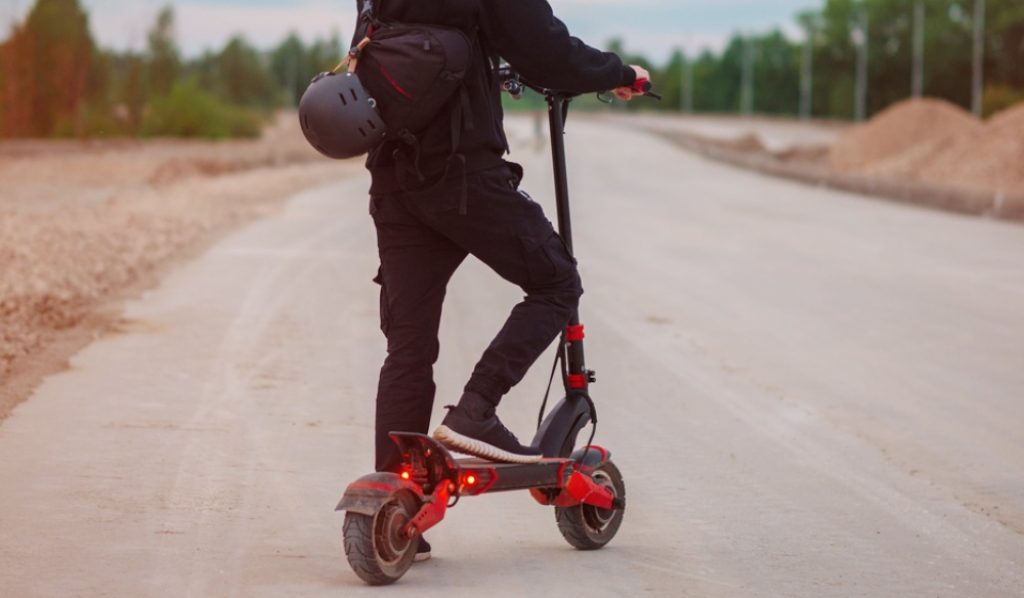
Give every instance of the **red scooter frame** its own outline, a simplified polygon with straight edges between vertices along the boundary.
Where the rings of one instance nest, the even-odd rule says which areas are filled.
[[[528,489],[541,505],[568,508],[586,504],[606,511],[622,510],[625,506],[625,498],[616,496],[613,489],[596,483],[589,475],[595,468],[608,461],[610,453],[602,447],[592,446],[569,459],[550,458],[535,464],[510,464],[470,458],[455,459],[445,447],[425,434],[394,433],[390,436],[402,449],[404,460],[400,474],[387,472],[367,475],[349,486],[337,509],[372,516],[396,491],[409,491],[423,504],[402,531],[410,537],[420,536],[443,519],[449,506],[461,497]]]

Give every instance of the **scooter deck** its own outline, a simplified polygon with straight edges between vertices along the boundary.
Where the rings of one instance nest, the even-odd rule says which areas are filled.
[[[456,459],[459,478],[463,492],[473,495],[488,492],[494,492],[541,488],[561,488],[566,480],[567,472],[571,473],[570,463],[569,459],[544,459],[537,463],[527,464],[500,463],[477,458]]]
[[[536,488],[562,488],[573,470],[569,459],[544,459],[534,464],[501,463],[477,458],[454,458],[449,450],[432,438],[423,434],[403,433],[392,433],[391,437],[401,449],[405,463],[403,478],[432,486],[442,480],[447,480],[457,485],[461,494],[477,495],[485,493]]]

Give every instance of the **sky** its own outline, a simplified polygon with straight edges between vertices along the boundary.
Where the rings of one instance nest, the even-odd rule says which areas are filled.
[[[612,37],[622,37],[629,51],[643,53],[656,60],[663,60],[678,46],[694,53],[705,48],[720,49],[734,32],[760,32],[779,27],[797,36],[794,17],[799,11],[821,5],[818,0],[551,0],[557,15],[568,24],[572,32],[593,45],[602,46]],[[352,33],[355,0],[170,0],[176,9],[178,42],[187,56],[195,56],[205,50],[221,47],[232,34],[241,33],[262,49],[272,47],[293,30],[308,40],[340,32],[345,40]],[[79,0],[89,11],[93,33],[102,46],[121,50],[142,48],[146,33],[158,12],[169,0]],[[7,28],[26,14],[35,0],[0,0],[0,26]]]

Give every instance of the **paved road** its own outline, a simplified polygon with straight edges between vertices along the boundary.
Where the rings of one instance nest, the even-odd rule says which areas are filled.
[[[551,515],[522,493],[463,501],[430,536],[437,558],[415,568],[387,595],[448,596],[483,592],[495,596],[590,594],[600,596],[1020,596],[1024,591],[1024,271],[1024,228],[920,210],[772,179],[707,162],[648,135],[579,120],[570,135],[591,364],[599,369],[600,442],[612,448],[629,486],[630,504],[625,524],[614,544],[599,553],[574,553],[560,538]],[[299,195],[286,210],[230,237],[126,308],[121,329],[75,356],[70,371],[50,378],[0,429],[0,585],[9,596],[370,596],[342,559],[339,517],[331,511],[346,483],[370,468],[371,396],[384,345],[376,327],[373,240],[361,178]],[[472,363],[519,294],[471,262],[452,283],[437,379],[443,396],[455,397]],[[502,407],[512,428],[527,433],[544,383],[541,368]],[[525,151],[530,187],[539,198],[548,196],[546,156]]]
[[[842,123],[832,123],[820,121],[804,122],[794,119],[763,117],[741,117],[721,115],[701,115],[685,116],[651,113],[641,113],[630,117],[647,127],[656,130],[681,132],[721,141],[735,141],[750,135],[756,135],[768,150],[775,151],[804,147],[829,146],[849,125]]]

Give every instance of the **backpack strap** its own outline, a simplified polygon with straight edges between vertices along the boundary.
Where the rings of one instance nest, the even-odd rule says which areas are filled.
[[[454,163],[458,166],[460,194],[459,214],[463,216],[467,215],[468,191],[467,166],[466,156],[459,151],[462,138],[462,132],[473,130],[475,125],[467,82],[463,79],[458,91],[452,101],[454,105],[450,112],[450,121],[451,149],[446,166],[445,177],[447,177]],[[469,36],[473,46],[477,46],[479,42],[479,28],[475,27]],[[473,69],[474,65],[470,64],[469,70]]]
[[[448,158],[444,176],[447,177],[454,162],[458,166],[460,195],[459,214],[463,216],[467,214],[468,193],[467,168],[465,155],[459,151],[463,130],[472,127],[468,89],[463,82],[454,99],[455,105],[450,115],[451,152]]]

